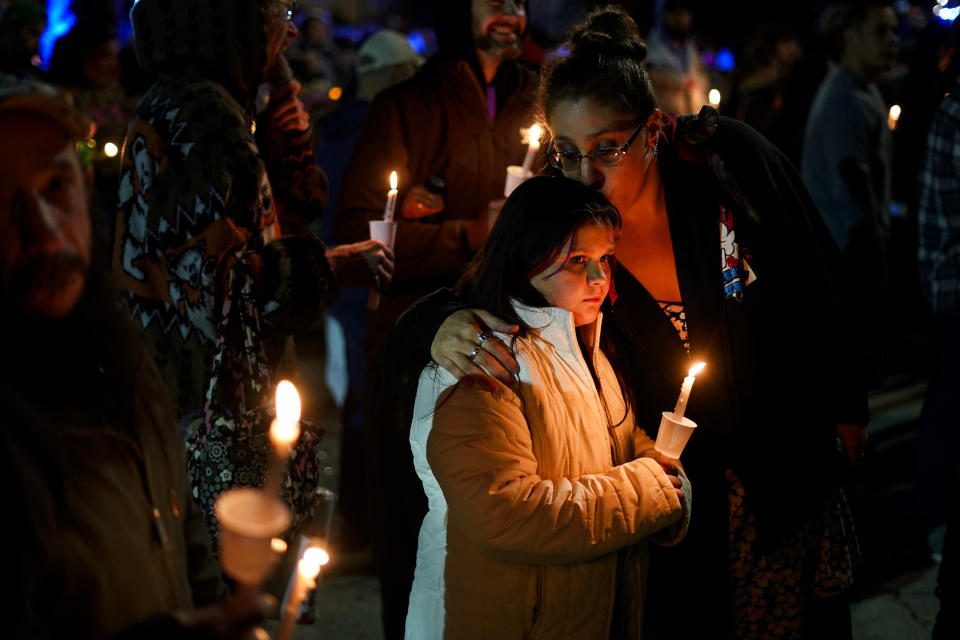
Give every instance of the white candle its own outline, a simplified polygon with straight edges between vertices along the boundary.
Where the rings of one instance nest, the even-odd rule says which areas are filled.
[[[306,598],[308,591],[316,586],[316,579],[319,574],[321,567],[329,561],[329,556],[324,550],[317,547],[310,547],[304,553],[298,564],[295,582],[287,601],[282,620],[275,634],[275,640],[288,640],[292,637],[292,633],[302,604]]]
[[[688,372],[688,376],[684,378],[681,388],[677,403],[673,412],[676,420],[682,419],[696,376],[707,364],[702,362],[693,366]]]
[[[277,495],[280,490],[284,464],[291,454],[292,447],[300,435],[300,428],[299,423],[301,412],[301,405],[299,396],[295,386],[289,381],[283,380],[278,383],[276,393],[276,418],[272,421],[269,433],[271,444],[271,454],[267,477],[264,488],[264,493],[268,495]]]
[[[395,212],[398,189],[398,184],[397,171],[391,172],[389,180],[390,188],[387,195],[387,199],[382,220],[389,222],[393,221]]]
[[[524,176],[529,175],[535,157],[540,147],[540,143],[541,129],[539,125],[533,124],[528,131],[528,149],[522,167]]]

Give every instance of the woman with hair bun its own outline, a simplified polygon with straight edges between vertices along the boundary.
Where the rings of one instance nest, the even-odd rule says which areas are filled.
[[[621,373],[641,425],[652,431],[673,404],[690,361],[706,361],[686,413],[700,425],[684,452],[684,468],[698,491],[697,510],[684,543],[652,553],[646,621],[653,638],[843,638],[851,635],[848,599],[859,550],[837,474],[847,461],[837,452],[839,440],[852,461],[864,441],[867,421],[867,368],[859,338],[867,320],[858,313],[857,292],[847,267],[792,164],[751,128],[704,107],[696,117],[661,114],[644,67],[646,48],[633,21],[619,8],[602,8],[573,29],[563,57],[547,62],[540,86],[541,114],[552,136],[547,155],[554,171],[602,192],[621,212],[624,224],[617,245],[615,288],[605,312],[611,359]],[[500,340],[478,341],[477,334],[490,328],[502,331],[509,325],[483,309],[468,308],[448,292],[434,295],[408,313],[399,331],[434,336],[429,354],[453,375],[488,386],[493,378],[508,382],[517,368],[509,348]]]

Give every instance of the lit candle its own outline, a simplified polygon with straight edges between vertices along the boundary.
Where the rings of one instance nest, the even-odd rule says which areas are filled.
[[[298,564],[296,578],[294,585],[287,600],[282,620],[277,630],[273,640],[288,640],[292,637],[292,633],[302,604],[306,598],[308,591],[316,586],[316,579],[320,572],[322,566],[329,562],[329,556],[324,550],[317,547],[310,547],[304,553]]]
[[[269,433],[272,449],[264,491],[265,495],[277,495],[280,490],[284,464],[291,454],[292,446],[300,436],[300,428],[299,423],[301,411],[300,399],[296,387],[289,381],[283,380],[278,383],[276,393],[276,418],[272,421]]]
[[[688,372],[688,376],[684,378],[678,400],[673,413],[675,419],[679,421],[683,417],[688,400],[695,380],[695,377],[707,364],[702,362],[692,366]]]
[[[898,104],[893,104],[890,108],[888,112],[888,127],[892,130],[896,129],[901,112],[901,108]]]
[[[708,96],[708,100],[711,105],[715,107],[718,107],[721,101],[721,95],[720,91],[714,88],[709,91]]]
[[[527,132],[528,140],[528,149],[522,167],[524,177],[531,173],[531,168],[535,157],[540,147],[541,127],[537,124],[533,124]]]
[[[387,199],[383,216],[383,220],[389,222],[393,221],[395,212],[398,189],[398,179],[396,171],[392,171],[390,175],[390,189],[387,195]]]

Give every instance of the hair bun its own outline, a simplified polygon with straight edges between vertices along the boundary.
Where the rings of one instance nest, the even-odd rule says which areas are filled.
[[[595,10],[587,16],[585,20],[575,27],[570,36],[571,54],[586,55],[602,55],[627,57],[642,63],[647,55],[647,46],[641,37],[635,21],[624,11],[618,7],[610,6]]]

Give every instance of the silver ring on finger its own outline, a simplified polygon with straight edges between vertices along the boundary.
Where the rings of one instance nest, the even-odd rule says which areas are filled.
[[[482,349],[482,344],[477,344],[468,356],[468,359],[473,362]]]
[[[478,332],[477,337],[479,344],[478,346],[482,346],[482,344],[490,339],[490,336],[487,334],[482,330]]]

